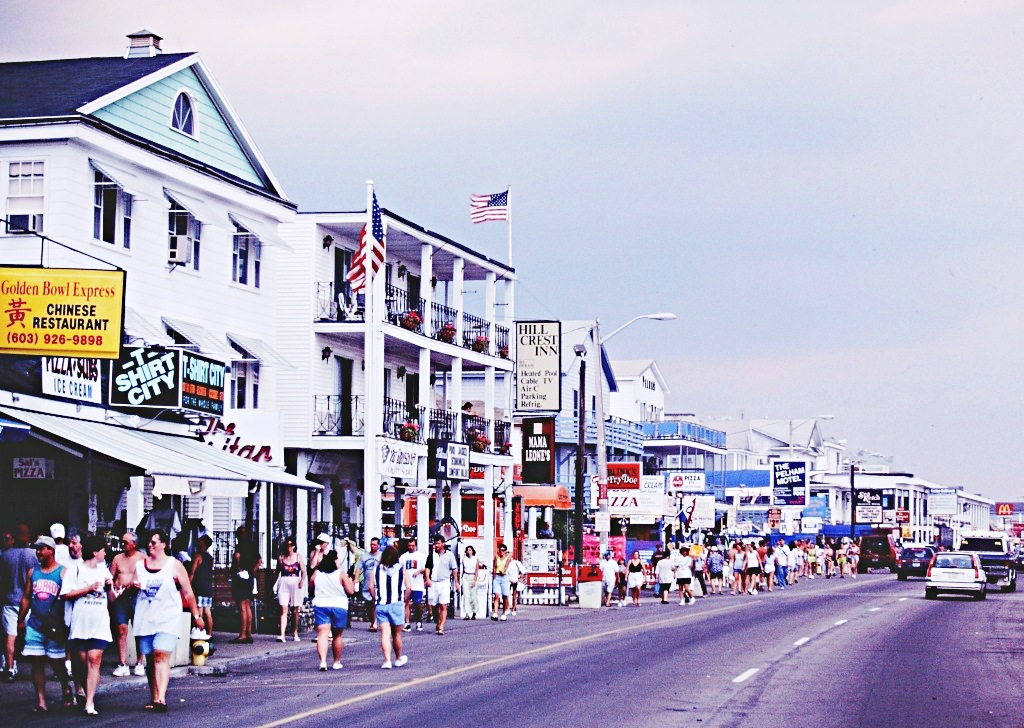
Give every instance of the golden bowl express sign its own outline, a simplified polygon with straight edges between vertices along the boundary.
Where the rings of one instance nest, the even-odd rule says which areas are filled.
[[[121,270],[101,270],[3,267],[0,273],[0,353],[32,355],[53,355],[86,358],[117,359],[120,354],[124,302],[125,272]]]

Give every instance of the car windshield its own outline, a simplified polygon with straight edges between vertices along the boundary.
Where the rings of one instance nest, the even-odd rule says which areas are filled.
[[[932,555],[932,550],[925,548],[909,548],[902,551],[902,556],[904,559],[908,559],[912,558],[917,559],[930,558]]]
[[[884,552],[889,550],[889,544],[887,539],[877,538],[863,538],[861,544],[862,550],[868,550],[878,552]]]
[[[963,538],[959,549],[967,551],[1006,552],[1003,541],[997,538]]]
[[[973,565],[972,558],[968,555],[963,555],[948,554],[936,556],[935,568],[973,569]]]

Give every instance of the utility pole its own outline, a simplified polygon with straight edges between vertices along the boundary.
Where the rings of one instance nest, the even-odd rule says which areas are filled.
[[[580,356],[579,395],[577,406],[578,436],[576,459],[575,501],[574,524],[574,562],[577,567],[583,564],[583,540],[585,457],[585,392],[586,360]]]
[[[851,507],[850,530],[850,537],[852,543],[855,539],[856,511],[856,489],[855,480],[856,466],[851,459],[850,466],[850,497]]]

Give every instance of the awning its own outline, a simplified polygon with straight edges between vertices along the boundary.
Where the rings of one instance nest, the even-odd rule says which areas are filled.
[[[228,347],[224,338],[213,335],[200,325],[176,319],[161,317],[162,323],[173,330],[199,348],[199,352],[220,360],[226,364],[238,358]]]
[[[183,208],[191,215],[206,225],[223,228],[224,225],[220,215],[210,206],[206,203],[194,197],[188,196],[165,187],[164,190],[166,196]]]
[[[127,193],[138,199],[147,199],[150,197],[142,191],[137,175],[118,169],[106,162],[99,162],[91,157],[89,161],[92,167],[119,186]]]
[[[261,340],[249,337],[238,335],[228,331],[226,335],[229,341],[257,359],[263,365],[279,366],[283,367],[292,368],[289,362]],[[233,358],[237,360],[237,356]]]
[[[269,224],[265,224],[234,212],[229,212],[228,216],[235,224],[256,237],[263,243],[280,247],[288,251],[292,251],[295,249],[285,242],[276,232],[273,226]]]
[[[124,312],[124,330],[132,346],[174,346],[174,340],[158,327],[145,319],[132,309],[126,306]]]
[[[154,479],[154,490],[166,494],[184,494],[199,487],[196,481],[202,481],[205,495],[246,495],[250,481],[269,482],[312,490],[322,490],[321,485],[214,448],[196,439],[141,430],[19,409],[0,407],[0,413],[31,426],[34,434],[37,430],[139,468]]]
[[[514,486],[513,492],[514,496],[523,498],[523,505],[529,507],[551,507],[558,510],[571,510],[573,506],[566,486],[553,486],[537,485],[535,486]]]

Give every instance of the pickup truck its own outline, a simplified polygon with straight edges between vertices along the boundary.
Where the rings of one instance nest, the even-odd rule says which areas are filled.
[[[1017,565],[1007,534],[993,531],[962,531],[959,535],[958,550],[977,553],[981,559],[982,566],[987,575],[988,583],[994,585],[999,584],[1002,591],[1016,591]]]

